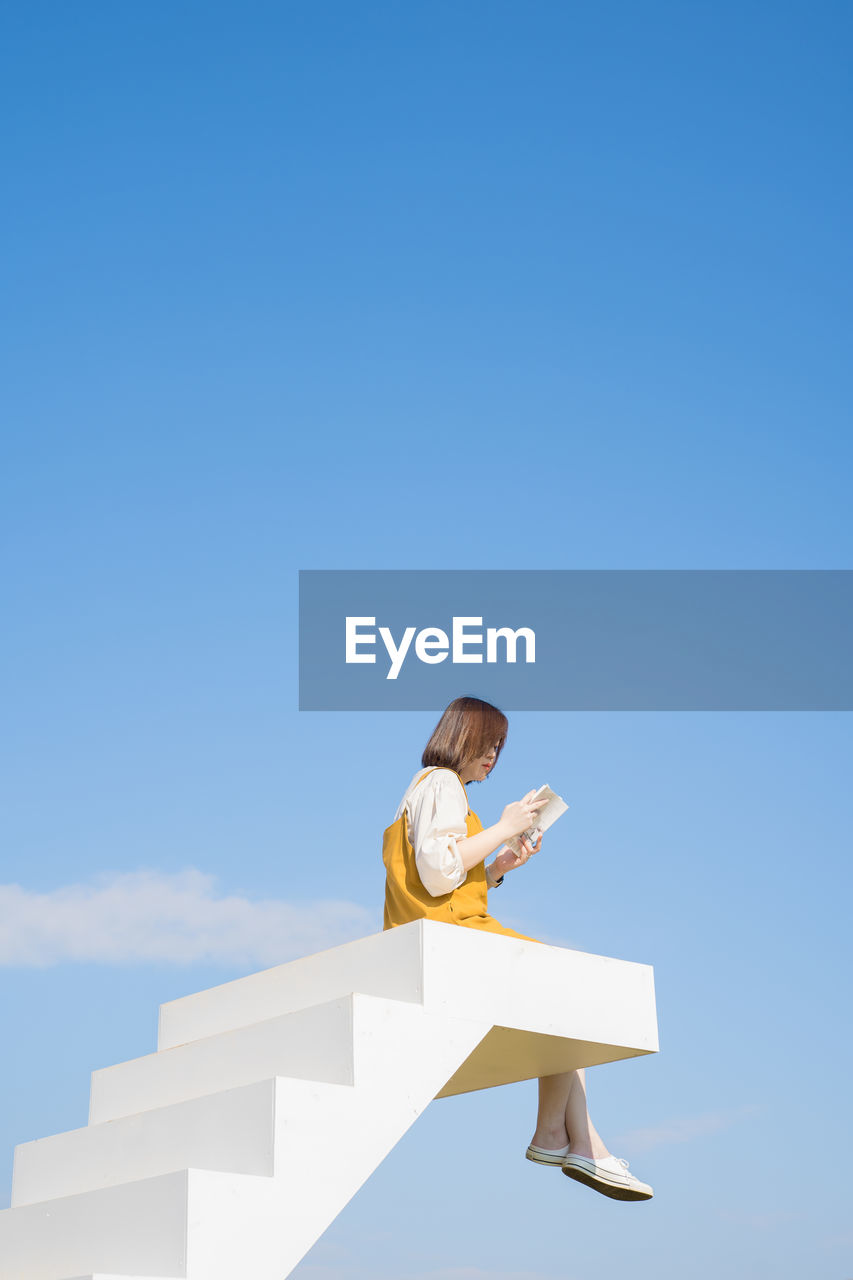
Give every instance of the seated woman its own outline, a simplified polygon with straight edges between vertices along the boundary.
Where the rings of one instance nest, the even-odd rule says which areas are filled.
[[[541,848],[541,834],[534,847],[522,835],[536,826],[537,810],[544,801],[536,801],[534,790],[504,808],[499,822],[484,830],[477,815],[469,809],[466,785],[484,780],[492,772],[506,740],[508,720],[495,706],[475,698],[464,697],[455,699],[444,712],[422,754],[422,765],[404,794],[394,820],[384,833],[383,858],[386,870],[385,930],[422,917],[538,942],[502,925],[488,913],[488,890],[501,884],[506,873],[524,865]],[[629,1172],[627,1161],[611,1155],[592,1122],[587,1106],[584,1070],[580,1069],[540,1078],[537,1126],[526,1154],[530,1161],[560,1167],[566,1175],[612,1198],[627,1200],[651,1199],[654,1190]],[[505,841],[522,836],[520,855],[506,846]],[[497,857],[486,867],[486,859],[497,850]]]

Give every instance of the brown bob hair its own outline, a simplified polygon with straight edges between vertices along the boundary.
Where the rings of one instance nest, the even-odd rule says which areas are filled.
[[[508,719],[498,708],[480,699],[465,696],[457,698],[445,709],[422,754],[422,765],[459,770],[497,744],[496,763],[504,744],[508,728]]]

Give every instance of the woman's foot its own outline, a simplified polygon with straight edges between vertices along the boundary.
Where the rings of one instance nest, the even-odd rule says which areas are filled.
[[[565,1124],[552,1125],[538,1124],[530,1144],[549,1150],[568,1147],[570,1140]]]
[[[525,1154],[527,1159],[541,1164],[561,1166],[569,1151],[568,1143],[561,1148],[553,1149],[544,1148],[530,1143]]]
[[[585,1139],[570,1143],[570,1154],[589,1160],[599,1160],[608,1158],[612,1154],[597,1133],[593,1135],[586,1135]]]
[[[570,1150],[569,1139],[565,1125],[549,1126],[540,1123],[537,1127],[532,1140],[526,1151],[526,1158],[540,1164],[561,1165]]]

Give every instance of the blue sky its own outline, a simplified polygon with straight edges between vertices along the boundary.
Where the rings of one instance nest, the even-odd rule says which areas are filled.
[[[1,506],[3,563],[2,1019],[7,1038],[0,1133],[6,1193],[14,1143],[85,1124],[90,1070],[151,1051],[159,1002],[380,926],[382,839],[435,715],[299,713],[296,706],[296,582],[299,568],[850,568],[850,7],[840,3],[522,3],[138,5],[9,3],[2,14],[5,354]],[[851,717],[838,714],[515,714],[498,771],[473,799],[482,817],[547,779],[572,806],[537,860],[501,888],[500,918],[530,934],[656,966],[662,1053],[590,1071],[591,1107],[604,1136],[658,1192],[650,1206],[618,1206],[526,1162],[533,1085],[442,1101],[428,1111],[299,1269],[301,1280],[580,1280],[628,1266],[637,1280],[853,1277],[847,1194],[813,1171],[850,1139],[848,994]]]

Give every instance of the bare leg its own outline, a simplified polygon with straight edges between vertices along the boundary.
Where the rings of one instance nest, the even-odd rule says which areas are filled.
[[[572,1153],[598,1159],[608,1156],[609,1151],[592,1123],[587,1107],[584,1070],[580,1069],[539,1079],[539,1105],[536,1130],[533,1140],[534,1145],[550,1150],[557,1150],[569,1144]]]
[[[607,1157],[610,1153],[595,1127],[588,1112],[584,1069],[571,1073],[573,1080],[567,1103],[566,1116],[566,1123],[572,1154],[586,1156],[595,1159]]]
[[[576,1072],[568,1072],[539,1078],[539,1101],[536,1130],[533,1139],[533,1144],[549,1150],[556,1150],[567,1145],[569,1141],[567,1130],[567,1104]]]

